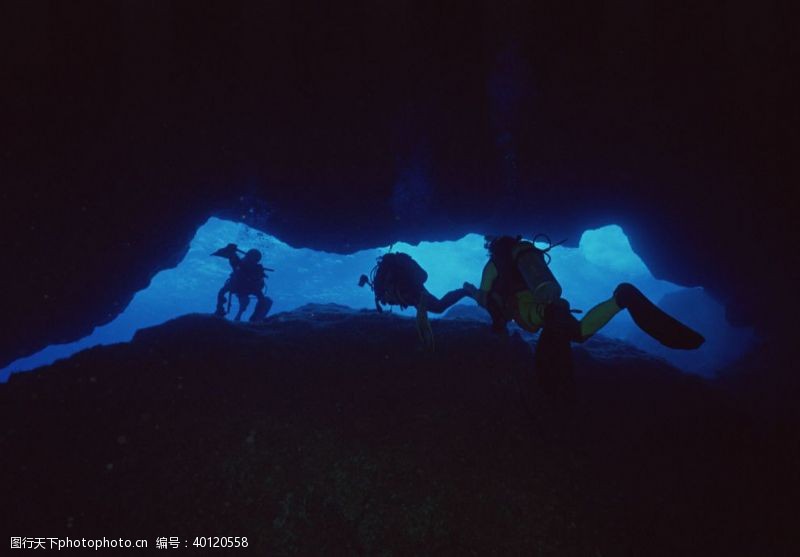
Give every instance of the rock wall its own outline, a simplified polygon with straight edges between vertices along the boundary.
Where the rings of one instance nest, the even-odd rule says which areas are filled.
[[[138,333],[131,343],[94,348],[35,372],[16,375],[0,388],[0,494],[6,511],[0,529],[3,536],[37,535],[95,539],[103,536],[144,537],[153,545],[158,536],[178,536],[192,545],[195,536],[246,536],[254,553],[274,555],[340,554],[681,555],[785,555],[796,546],[795,502],[800,491],[797,475],[798,429],[743,411],[716,385],[685,375],[623,343],[596,338],[575,351],[577,394],[572,402],[543,395],[536,387],[531,350],[521,339],[494,336],[484,322],[444,320],[433,322],[436,352],[420,352],[413,319],[316,304],[271,317],[262,325],[237,324],[208,316],[189,315]],[[197,554],[212,554],[220,550],[190,547]]]
[[[770,3],[734,2],[722,8],[710,2],[666,9],[650,1],[586,8],[489,3],[479,8],[428,2],[396,2],[387,7],[348,1],[330,9],[294,2],[286,5],[122,2],[105,5],[13,4],[1,25],[10,45],[3,60],[3,126],[0,236],[7,265],[0,305],[13,324],[0,339],[0,365],[46,345],[76,339],[115,316],[158,270],[176,264],[195,228],[210,215],[243,219],[295,245],[345,252],[394,241],[453,237],[468,232],[547,232],[576,241],[584,228],[620,223],[657,276],[684,284],[703,284],[728,305],[732,321],[755,324],[770,334],[784,330],[796,302],[797,251],[785,254],[779,240],[791,236],[796,206],[786,195],[788,129],[789,69],[784,20]]]

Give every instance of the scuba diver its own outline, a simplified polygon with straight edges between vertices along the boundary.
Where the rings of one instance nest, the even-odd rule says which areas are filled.
[[[378,258],[378,262],[371,272],[369,277],[361,275],[358,285],[362,287],[368,284],[375,294],[375,305],[378,312],[383,312],[382,305],[399,305],[402,310],[412,305],[417,311],[416,318],[418,334],[423,345],[426,349],[434,350],[433,334],[428,318],[428,312],[440,314],[469,294],[465,287],[449,292],[440,299],[432,294],[423,286],[429,275],[415,260],[405,253],[396,252],[386,254]]]
[[[552,393],[564,391],[571,392],[573,388],[571,342],[583,343],[596,333],[623,309],[627,309],[635,323],[645,332],[665,346],[677,349],[697,349],[705,340],[703,336],[659,309],[634,286],[627,283],[619,284],[610,298],[594,306],[579,320],[572,314],[580,311],[570,309],[570,303],[561,297],[562,289],[549,268],[549,251],[554,245],[542,250],[520,236],[486,237],[486,244],[490,257],[483,270],[480,288],[464,282],[464,288],[475,301],[487,310],[492,319],[492,330],[505,334],[507,323],[512,320],[523,329],[530,332],[541,331],[534,357],[539,384],[545,392]]]
[[[256,249],[251,249],[245,252],[232,243],[216,251],[211,255],[227,258],[232,268],[232,273],[218,293],[215,315],[223,318],[230,309],[231,300],[234,295],[238,298],[239,308],[234,320],[238,322],[249,305],[250,295],[256,296],[257,302],[255,308],[249,319],[250,322],[260,322],[265,318],[273,303],[272,299],[264,295],[266,271],[275,271],[264,267],[260,264],[262,253]],[[239,253],[243,253],[245,257],[239,257]],[[225,297],[230,292],[230,298]]]

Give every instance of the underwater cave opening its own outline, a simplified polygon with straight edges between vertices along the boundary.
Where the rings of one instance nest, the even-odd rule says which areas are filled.
[[[37,368],[90,347],[129,341],[137,330],[156,325],[187,313],[210,313],[214,311],[217,292],[229,275],[230,268],[226,260],[209,254],[231,242],[244,249],[257,248],[263,253],[263,265],[274,269],[267,281],[267,295],[275,300],[270,315],[311,303],[336,303],[358,309],[374,309],[372,291],[356,286],[361,273],[369,273],[376,261],[388,248],[376,248],[345,255],[291,247],[272,236],[243,224],[212,217],[198,229],[185,257],[176,267],[156,273],[147,288],[136,294],[127,308],[110,323],[96,328],[90,335],[72,343],[50,346],[30,356],[16,360],[0,372],[0,382],[6,381],[11,373]],[[621,227],[609,225],[584,232],[577,248],[557,246],[551,250],[551,268],[573,308],[585,310],[610,297],[619,282],[631,282],[658,305],[705,336],[707,341],[700,349],[692,351],[669,350],[641,332],[626,311],[618,315],[598,334],[628,342],[646,352],[665,359],[683,371],[711,376],[746,353],[754,341],[753,329],[733,327],[726,321],[724,307],[708,295],[702,287],[688,288],[654,278],[643,261],[633,250]],[[390,248],[411,254],[428,272],[427,289],[438,297],[468,281],[479,284],[481,271],[487,258],[483,235],[469,234],[456,241],[423,242],[415,246],[399,242]],[[476,314],[474,301],[467,300],[450,309],[451,315]],[[395,313],[412,316],[413,309],[394,309]]]

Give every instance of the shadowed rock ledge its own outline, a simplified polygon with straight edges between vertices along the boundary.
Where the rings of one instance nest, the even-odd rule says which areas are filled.
[[[329,305],[309,306],[272,317],[261,325],[237,324],[203,315],[188,315],[138,333],[131,343],[94,348],[37,371],[13,376],[0,390],[0,496],[6,517],[1,526],[5,536],[141,537],[178,536],[191,544],[195,536],[248,536],[251,555],[329,555],[786,555],[793,516],[789,503],[797,499],[797,436],[771,429],[734,407],[717,386],[682,374],[624,344],[599,337],[576,350],[578,396],[573,405],[544,398],[534,387],[531,346],[518,337],[493,337],[484,323],[468,320],[435,321],[436,353],[419,352],[413,320]]]

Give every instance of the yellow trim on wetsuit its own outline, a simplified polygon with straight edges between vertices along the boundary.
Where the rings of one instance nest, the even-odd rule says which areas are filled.
[[[527,289],[516,293],[516,307],[504,308],[509,319],[513,319],[520,327],[530,332],[537,332],[543,326],[544,306],[540,303],[536,302],[533,293]],[[580,330],[583,340],[588,339],[608,323],[621,310],[613,297],[600,303],[589,310],[580,321]],[[498,274],[496,267],[490,260],[483,269],[480,290],[481,305],[486,305],[486,301],[492,285]],[[528,241],[523,243],[531,245]]]
[[[542,327],[544,316],[544,304],[535,301],[533,293],[529,290],[525,290],[516,294],[517,304],[517,312],[514,317],[515,322],[522,328],[530,332],[536,332]]]
[[[491,285],[498,276],[498,272],[496,267],[491,260],[483,267],[482,276],[480,286],[480,290],[486,293],[491,289]]]
[[[607,324],[621,309],[617,304],[613,296],[611,298],[598,304],[589,310],[580,321],[580,328],[582,339],[587,339]]]
[[[533,293],[526,289],[516,294],[516,307],[504,308],[505,312],[509,318],[514,320],[521,328],[531,332],[536,332],[541,328],[543,321],[543,306],[534,301]],[[489,261],[483,268],[480,290],[481,305],[485,306],[492,284],[499,274],[493,262]]]

